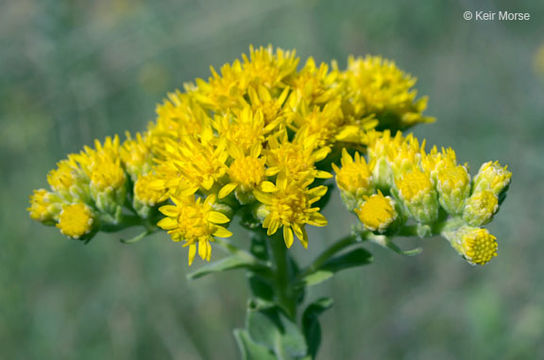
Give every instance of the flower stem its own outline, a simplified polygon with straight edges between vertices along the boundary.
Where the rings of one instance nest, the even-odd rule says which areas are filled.
[[[293,276],[293,269],[289,258],[288,251],[281,236],[276,235],[269,238],[269,244],[272,260],[275,266],[275,278],[274,285],[278,304],[284,309],[290,318],[295,319],[296,317],[296,301],[295,294],[291,285],[291,279]]]

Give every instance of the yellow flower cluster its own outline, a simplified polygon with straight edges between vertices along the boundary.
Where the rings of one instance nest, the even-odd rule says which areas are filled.
[[[414,137],[378,131],[384,129],[403,130],[416,124],[435,120],[422,114],[426,107],[426,97],[416,99],[415,79],[398,69],[393,62],[377,57],[349,58],[346,70],[340,70],[336,62],[318,64],[310,57],[302,67],[294,52],[268,47],[250,48],[249,54],[217,70],[211,68],[211,77],[184,84],[184,90],[173,91],[156,109],[157,117],[144,134],[129,135],[122,145],[116,136],[63,160],[47,177],[52,190],[37,190],[31,198],[30,214],[32,218],[47,224],[56,224],[63,233],[74,238],[88,238],[96,232],[127,221],[130,216],[151,221],[189,248],[189,263],[197,253],[203,260],[210,260],[213,237],[227,237],[232,234],[226,229],[236,213],[251,217],[251,226],[263,227],[270,236],[281,229],[286,246],[292,246],[295,236],[307,248],[308,242],[305,225],[325,226],[328,222],[321,213],[321,202],[328,189],[324,184],[334,170],[343,199],[369,230],[381,233],[391,232],[411,219],[421,225],[422,233],[442,218],[442,212],[464,219],[467,226],[479,227],[489,221],[497,209],[502,190],[509,181],[508,172],[493,162],[481,171],[481,175],[471,182],[466,167],[456,164],[454,151],[433,149],[427,155]],[[360,154],[349,155],[353,150],[367,148],[368,160]],[[341,155],[341,166],[330,164]]]
[[[425,151],[425,142],[421,144],[411,133],[405,137],[399,132],[392,136],[390,130],[382,132],[369,132],[367,136],[368,146],[368,161],[356,152],[352,158],[344,149],[340,167],[333,165],[336,175],[336,180],[343,199],[349,209],[354,211],[366,229],[380,233],[393,234],[405,225],[414,225],[419,236],[426,236],[441,232],[468,261],[475,264],[486,264],[496,253],[497,246],[495,237],[479,227],[489,222],[498,210],[500,201],[509,185],[511,173],[497,162],[484,163],[472,182],[467,166],[458,164],[453,149],[443,149],[439,151],[434,146],[429,153]]]
[[[168,98],[157,107],[157,120],[148,130],[155,156],[154,181],[149,185],[165,190],[176,203],[176,210],[167,205],[160,211],[169,218],[157,224],[178,240],[183,240],[190,249],[190,263],[197,248],[200,257],[209,261],[209,243],[217,235],[218,223],[206,215],[207,211],[194,211],[191,218],[181,210],[185,207],[214,209],[230,216],[241,208],[250,209],[256,220],[271,235],[281,229],[286,246],[290,248],[296,236],[306,248],[308,244],[305,225],[323,226],[328,223],[315,204],[328,190],[319,183],[331,176],[326,165],[339,144],[364,145],[367,131],[379,125],[404,128],[430,119],[422,116],[425,100],[415,100],[414,79],[398,70],[392,63],[376,58],[358,59],[360,63],[373,63],[367,67],[356,67],[351,59],[347,70],[341,72],[335,64],[318,64],[311,58],[297,71],[299,61],[294,52],[269,47],[255,49],[251,46],[249,55],[224,66],[218,71],[211,69],[212,76],[207,80],[199,79],[185,86],[185,92],[178,91],[168,94]],[[375,106],[356,107],[365,96],[371,103],[370,92],[386,100],[394,93],[397,99]],[[197,230],[187,222],[201,223]]]

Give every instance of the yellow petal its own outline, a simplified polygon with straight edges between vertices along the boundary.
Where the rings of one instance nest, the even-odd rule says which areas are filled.
[[[308,247],[308,238],[307,233],[304,227],[301,228],[303,234],[302,238],[299,238],[299,239],[304,247],[305,248],[307,249]]]
[[[200,257],[202,260],[206,260],[208,250],[207,249],[208,245],[209,247],[209,242],[205,239],[203,239],[201,238],[198,243],[198,253]]]
[[[276,189],[275,185],[272,182],[268,181],[263,181],[261,184],[261,190],[265,192],[274,192]]]
[[[221,199],[229,195],[235,189],[237,185],[233,183],[229,183],[222,187],[220,191],[219,192],[218,197]]]
[[[293,233],[290,227],[286,226],[284,226],[283,229],[283,236],[286,247],[289,248],[292,246],[294,238],[293,237]]]
[[[232,236],[232,233],[228,230],[225,228],[221,226],[217,226],[213,234],[215,236],[222,238],[226,238]]]
[[[208,221],[209,221],[216,224],[221,224],[228,223],[230,220],[227,216],[220,212],[214,211],[210,211],[208,214]]]
[[[326,226],[328,222],[326,218],[320,213],[317,212],[312,214],[311,215],[309,219],[308,224],[315,226]]]
[[[168,217],[161,219],[156,225],[164,230],[171,230],[176,228],[177,226],[178,225],[176,220],[172,218]]]
[[[173,217],[177,216],[178,212],[177,207],[173,205],[163,205],[165,206],[161,206],[159,209],[160,212],[167,216]]]
[[[191,266],[193,262],[194,258],[196,254],[196,244],[192,244],[189,246],[188,257],[188,262],[189,266]]]

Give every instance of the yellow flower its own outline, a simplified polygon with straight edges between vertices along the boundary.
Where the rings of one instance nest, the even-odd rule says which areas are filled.
[[[395,182],[399,197],[413,218],[419,222],[426,223],[431,223],[435,221],[438,215],[438,205],[437,194],[428,176],[420,170],[414,168],[414,170],[403,174],[397,178]]]
[[[232,114],[218,117],[214,120],[214,126],[217,130],[219,138],[226,140],[229,146],[233,144],[244,153],[247,154],[250,149],[256,146],[261,146],[262,143],[269,129],[265,127],[265,124],[263,114],[259,111],[254,113],[250,107],[246,106],[243,110],[233,116]]]
[[[297,138],[314,139],[317,146],[321,146],[328,145],[334,142],[338,133],[344,130],[342,126],[343,118],[340,106],[340,101],[331,101],[323,107],[315,106],[310,107],[305,104],[300,105],[298,112],[292,115],[294,126],[297,132]]]
[[[228,157],[226,149],[226,141],[206,136],[198,138],[191,136],[186,136],[177,141],[165,141],[164,146],[164,150],[161,154],[155,169],[158,181],[162,180],[164,188],[173,193],[195,193],[199,188],[205,191],[209,191],[218,179],[224,175],[227,169],[225,163]]]
[[[338,83],[339,72],[335,63],[333,65],[333,69],[329,73],[329,66],[322,62],[318,68],[314,60],[311,56],[306,62],[304,67],[299,71],[297,75],[292,78],[290,85],[295,89],[297,102],[302,101],[306,103],[321,104],[325,104],[337,96],[341,90],[341,88]]]
[[[31,206],[27,210],[29,211],[31,219],[46,223],[48,223],[57,220],[59,214],[61,210],[61,200],[57,194],[48,191],[44,189],[39,189],[34,191],[30,198],[30,202]]]
[[[398,215],[395,209],[395,202],[390,196],[384,196],[379,190],[378,193],[366,198],[366,201],[358,208],[354,210],[360,220],[369,230],[383,232],[397,219]]]
[[[120,159],[112,159],[106,156],[96,156],[92,164],[91,181],[91,187],[93,187],[99,192],[106,192],[121,188],[124,184],[126,180],[125,172],[122,170]]]
[[[261,85],[271,89],[278,87],[285,88],[285,79],[295,73],[299,60],[296,56],[294,51],[287,51],[277,48],[274,54],[274,48],[270,45],[266,47],[261,47],[256,49],[251,45],[249,57],[242,53],[243,62],[242,66],[244,73],[251,80],[250,83],[255,86]]]
[[[353,159],[344,147],[342,150],[341,166],[340,168],[334,164],[331,165],[336,174],[336,181],[338,186],[341,190],[351,194],[353,197],[360,198],[364,195],[372,191],[372,177],[370,169],[365,160],[357,151],[354,155]]]
[[[277,174],[282,174],[295,181],[302,181],[306,179],[323,178],[329,178],[333,176],[328,172],[316,169],[315,163],[324,159],[330,151],[329,147],[316,148],[315,138],[295,137],[292,142],[288,140],[287,131],[284,130],[275,136],[267,138],[269,147],[265,153],[270,175]]]
[[[498,197],[491,190],[482,190],[474,193],[466,200],[466,204],[463,211],[463,218],[469,225],[478,226],[484,225],[490,221],[498,209]]]
[[[267,229],[267,234],[272,235],[281,227],[283,227],[283,236],[285,243],[288,248],[292,246],[294,238],[293,232],[306,249],[308,245],[308,237],[304,226],[307,224],[315,226],[325,226],[327,223],[326,217],[319,213],[319,208],[311,206],[317,201],[327,192],[327,186],[319,186],[309,189],[307,187],[311,181],[304,183],[293,182],[284,175],[280,174],[277,179],[275,192],[265,193],[261,191],[255,191],[255,198],[265,206],[264,212],[265,216],[262,226]]]
[[[416,100],[416,91],[411,88],[416,84],[416,79],[398,69],[393,62],[379,57],[368,56],[364,58],[348,58],[348,69],[342,74],[345,84],[347,93],[345,106],[347,115],[356,118],[361,118],[372,113],[376,115],[380,121],[379,128],[404,129],[418,123],[434,121],[434,118],[423,116],[422,112],[427,108],[427,97]]]
[[[120,156],[123,164],[128,173],[131,175],[133,181],[136,181],[138,176],[146,174],[151,170],[152,162],[152,158],[150,138],[149,136],[143,136],[139,133],[136,133],[136,137],[133,139],[130,133],[126,132],[126,139],[120,149]]]
[[[93,226],[94,218],[92,210],[86,205],[82,203],[78,203],[74,204],[67,204],[63,206],[59,216],[59,220],[57,226],[64,235],[77,239],[91,231]]]
[[[226,215],[214,209],[215,201],[215,195],[210,195],[204,200],[190,196],[182,198],[172,196],[171,198],[175,205],[165,205],[159,208],[160,212],[167,216],[158,222],[157,225],[168,232],[174,242],[185,241],[184,246],[189,246],[189,253],[188,260],[190,266],[192,263],[198,247],[199,256],[204,260],[209,261],[211,257],[211,242],[215,241],[214,236],[225,238],[229,237],[233,234],[220,224],[229,223],[230,219]]]
[[[507,170],[507,166],[502,167],[497,160],[494,162],[490,161],[483,164],[480,168],[477,175],[474,179],[473,192],[478,192],[484,190],[490,190],[498,196],[509,186],[512,174],[511,172]]]
[[[85,201],[88,197],[88,185],[89,179],[79,166],[76,160],[76,155],[73,154],[68,156],[68,159],[61,160],[57,164],[57,168],[50,171],[47,176],[47,179],[51,189],[67,201],[78,200]]]
[[[273,131],[283,120],[284,116],[283,112],[285,111],[284,104],[289,93],[289,88],[283,89],[279,96],[273,96],[269,89],[261,85],[256,88],[252,86],[248,88],[248,92],[249,102],[251,107],[255,113],[260,112],[262,113],[266,127],[266,132]]]
[[[244,200],[241,196],[260,188],[264,191],[270,191],[275,188],[271,182],[264,180],[267,173],[265,166],[265,158],[259,157],[261,150],[260,146],[254,146],[249,155],[245,155],[239,150],[232,154],[234,158],[227,171],[230,182],[223,186],[218,194],[219,198],[224,198],[236,189],[237,199],[243,203],[249,202]],[[234,146],[232,149],[236,149]]]
[[[444,234],[451,244],[469,263],[474,264],[483,265],[489,262],[493,257],[497,256],[497,251],[498,245],[496,241],[496,237],[490,234],[487,229],[481,228],[477,228],[466,226],[462,226],[462,227],[453,232],[449,232]]]
[[[146,174],[138,177],[134,185],[134,198],[138,201],[147,206],[154,206],[164,201],[168,198],[167,192],[163,189],[158,188],[153,186],[153,182],[155,181],[155,176],[152,174]]]

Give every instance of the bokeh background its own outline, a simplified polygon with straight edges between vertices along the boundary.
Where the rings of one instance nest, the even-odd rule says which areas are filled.
[[[324,338],[320,359],[544,359],[544,165],[544,1],[417,1],[287,1],[173,1],[104,0],[90,1],[21,0],[0,2],[0,357],[6,359],[235,359],[239,356],[230,329],[243,326],[247,289],[241,270],[191,282],[186,279],[186,250],[159,234],[133,245],[122,245],[116,236],[99,235],[88,246],[62,237],[56,230],[31,221],[25,211],[31,189],[46,186],[45,174],[66,154],[107,135],[143,129],[154,117],[154,107],[166,94],[186,81],[209,75],[208,65],[220,66],[247,51],[249,44],[295,48],[303,60],[312,55],[319,61],[337,60],[343,65],[348,55],[380,54],[395,60],[400,67],[418,77],[418,93],[430,95],[428,114],[438,117],[436,124],[419,126],[413,131],[431,144],[455,147],[459,159],[473,164],[473,174],[484,160],[499,159],[515,173],[509,195],[490,229],[498,238],[501,255],[483,268],[468,266],[443,239],[407,240],[402,246],[422,245],[424,253],[410,259],[376,247],[369,247],[376,257],[373,265],[339,274],[335,279],[311,290],[309,298],[331,294],[337,303],[323,318]],[[304,253],[297,244],[295,251],[303,262],[339,236],[348,232],[351,222],[336,195],[326,212],[330,226],[311,233],[310,253]],[[463,10],[523,10],[532,14],[529,22],[479,22],[462,20]]]

